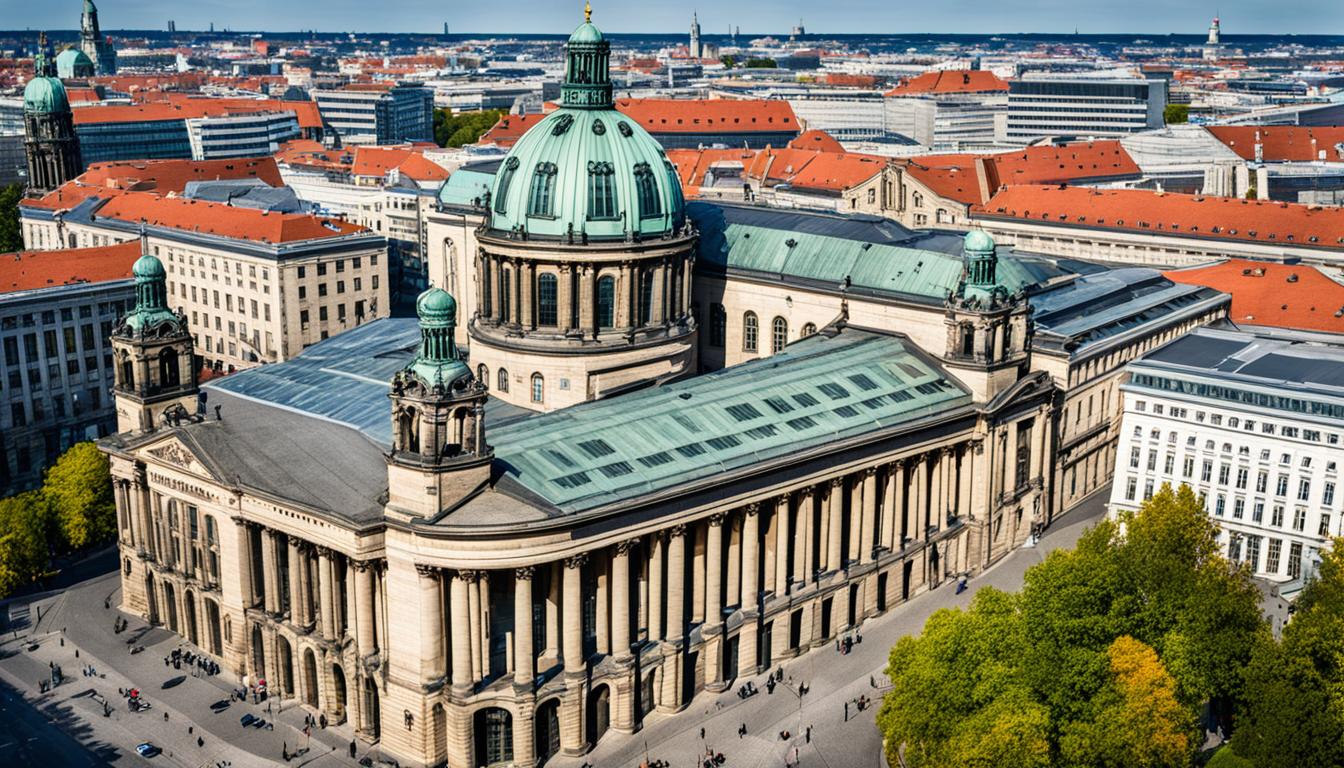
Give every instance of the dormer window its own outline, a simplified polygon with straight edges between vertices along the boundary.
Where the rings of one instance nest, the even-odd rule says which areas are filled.
[[[635,165],[634,172],[638,202],[639,214],[641,218],[649,218],[662,216],[661,204],[655,179],[648,163],[640,163]]]
[[[532,181],[529,197],[528,210],[528,216],[550,218],[554,217],[555,182],[558,169],[554,163],[542,162],[537,164]]]
[[[614,169],[611,163],[603,161],[589,161],[588,166],[589,182],[588,187],[589,207],[588,216],[589,220],[610,220],[618,218],[615,199]]]

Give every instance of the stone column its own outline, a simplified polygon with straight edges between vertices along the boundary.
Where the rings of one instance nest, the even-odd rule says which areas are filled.
[[[663,639],[663,610],[666,600],[663,578],[663,564],[665,545],[662,532],[650,536],[650,555],[648,561],[648,611],[647,622],[649,642],[656,643]]]
[[[490,293],[491,297],[490,308],[490,317],[493,323],[500,323],[503,317],[502,313],[503,299],[500,291],[501,287],[500,273],[501,269],[500,258],[488,254],[487,258],[488,266],[488,279],[490,283]]]
[[[683,636],[685,628],[684,609],[686,530],[685,525],[678,525],[671,529],[667,540],[668,562],[666,597],[667,614],[666,629],[667,639],[679,643]]]
[[[263,585],[264,592],[263,597],[264,610],[269,614],[278,616],[280,609],[278,570],[278,551],[275,532],[270,530],[263,530],[261,538],[262,544]]]
[[[629,567],[630,551],[635,541],[624,541],[617,544],[614,549],[611,578],[612,652],[618,661],[630,660],[631,656],[630,611],[630,572]]]
[[[661,325],[666,323],[667,270],[665,264],[661,262],[653,269],[653,288],[651,300],[651,320],[653,324]]]
[[[943,480],[947,456],[940,448],[932,453],[934,463],[932,467],[931,478],[931,486],[929,494],[929,511],[928,515],[929,524],[933,526],[936,531],[941,531],[944,526],[944,516],[942,512],[944,488]]]
[[[564,562],[563,597],[564,612],[562,618],[564,625],[563,659],[565,675],[584,675],[586,662],[583,650],[582,601],[582,568],[587,559],[586,553],[567,558]]]
[[[799,491],[796,518],[794,552],[794,579],[800,585],[811,579],[815,571],[812,528],[814,514],[813,487],[807,487]]]
[[[759,529],[759,504],[754,502],[746,506],[742,519],[741,552],[741,592],[739,604],[744,611],[756,611],[759,604],[758,571]]]
[[[324,547],[318,549],[319,562],[318,566],[319,582],[319,593],[321,617],[321,627],[322,637],[327,640],[333,640],[335,636],[335,608],[336,602],[333,598],[334,583],[332,554],[330,550]]]
[[[615,288],[616,294],[616,303],[613,320],[616,327],[622,329],[632,327],[631,313],[632,297],[635,292],[632,267],[628,264],[622,264],[619,270]]]
[[[535,328],[534,296],[535,292],[534,278],[535,270],[533,263],[529,261],[521,264],[519,269],[520,275],[519,283],[521,324],[525,330],[531,330]]]
[[[843,569],[841,545],[844,482],[843,478],[836,477],[830,481],[830,493],[828,497],[828,512],[827,563],[826,570],[831,571],[838,571]]]
[[[289,608],[290,622],[296,625],[301,625],[305,623],[302,611],[301,590],[302,586],[301,577],[303,567],[301,561],[299,546],[300,541],[297,537],[289,536],[287,539],[289,571],[288,569],[290,595]]]
[[[596,650],[599,655],[608,655],[611,651],[610,641],[611,637],[609,576],[610,558],[607,554],[599,552],[594,558],[593,569],[595,578],[596,596]]]
[[[468,622],[472,665],[471,669],[473,685],[483,679],[482,636],[480,577],[480,572],[473,574],[474,578],[468,583]]]
[[[880,515],[881,523],[881,532],[877,543],[889,551],[899,550],[900,530],[900,519],[895,509],[895,473],[894,464],[887,466],[884,476],[884,484],[882,492],[883,501]]]
[[[790,593],[789,584],[789,559],[788,555],[791,536],[790,523],[790,504],[788,495],[782,495],[776,501],[776,522],[775,589],[777,595],[784,595]],[[799,553],[797,557],[802,558]]]
[[[969,442],[961,445],[961,458],[958,470],[958,490],[956,506],[957,515],[963,520],[970,520],[970,510],[971,488],[973,469],[973,450]]]
[[[898,551],[904,548],[904,538],[915,539],[915,533],[911,518],[906,508],[908,504],[906,497],[906,469],[908,462],[904,459],[898,459],[892,465],[889,483],[893,486],[892,492],[893,538],[893,550]]]
[[[377,632],[374,617],[374,601],[373,596],[375,575],[374,570],[367,561],[351,561],[355,574],[356,633],[358,654],[361,659],[367,657],[377,650]]]
[[[595,336],[597,332],[596,295],[596,284],[597,276],[595,267],[591,265],[584,265],[580,293],[580,305],[579,318],[581,327],[587,336]]]
[[[735,605],[741,605],[741,571],[743,546],[741,521],[740,516],[733,516],[728,522],[726,542],[727,548],[725,583],[725,607],[730,608]]]
[[[452,686],[460,692],[467,692],[473,687],[471,642],[469,632],[470,622],[469,585],[474,579],[474,574],[470,571],[457,571],[451,581],[450,608],[452,617],[451,640],[453,664],[452,670]]]
[[[514,682],[516,686],[530,688],[533,682],[535,658],[533,644],[533,592],[532,588],[534,572],[532,567],[515,568],[514,613]]]
[[[720,514],[714,514],[708,520],[706,558],[705,562],[706,572],[706,594],[705,625],[709,627],[717,627],[722,621],[722,529],[725,518]]]
[[[916,532],[914,538],[918,540],[926,540],[927,536],[928,508],[928,490],[929,460],[927,455],[922,455],[917,458],[914,468],[915,473],[914,496],[911,506],[914,511],[915,528]]]
[[[863,491],[859,556],[859,562],[864,563],[870,562],[873,558],[875,527],[877,500],[876,468],[868,468],[864,470],[862,483]]]
[[[573,269],[570,264],[562,263],[559,267],[559,278],[557,282],[557,324],[561,333],[568,333],[572,327],[573,305]]]
[[[250,531],[250,523],[240,517],[233,517],[238,546],[239,578],[241,595],[244,609],[253,607],[257,603],[257,598],[254,583],[254,562],[255,554],[252,550]]]
[[[419,598],[419,636],[421,682],[427,684],[442,679],[445,674],[445,662],[443,650],[443,604],[440,573],[437,569],[424,564],[416,564],[415,568],[418,574]]]

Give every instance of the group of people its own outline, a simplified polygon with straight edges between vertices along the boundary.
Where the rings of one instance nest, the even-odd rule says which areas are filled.
[[[191,651],[177,648],[164,657],[165,666],[171,666],[175,669],[181,669],[183,664],[188,665],[195,677],[203,674],[214,675],[218,674],[220,669],[217,663],[201,654],[197,654]]]

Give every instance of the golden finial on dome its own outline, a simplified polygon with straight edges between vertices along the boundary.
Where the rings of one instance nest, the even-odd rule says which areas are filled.
[[[585,2],[584,15],[585,13],[585,23],[590,23],[591,21],[592,10],[590,2]]]

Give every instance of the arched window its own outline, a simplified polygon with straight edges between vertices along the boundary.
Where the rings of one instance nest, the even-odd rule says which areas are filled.
[[[711,305],[710,345],[717,348],[721,348],[725,346],[726,326],[727,320],[725,308],[721,304],[715,303]]]
[[[615,199],[614,168],[610,162],[600,161],[590,161],[588,165],[589,181],[588,191],[589,201],[588,218],[594,220],[610,220],[618,218]]]
[[[506,369],[500,368],[497,372],[497,391],[507,393],[509,385],[508,373]]]
[[[788,330],[787,322],[783,317],[776,316],[772,322],[772,329],[771,348],[772,354],[781,352],[787,344]]]
[[[483,364],[477,365],[476,377],[479,382],[488,387],[489,383],[488,368]]]
[[[532,180],[528,208],[528,216],[545,217],[554,217],[554,193],[557,170],[556,164],[541,161],[536,167]]]
[[[494,201],[494,210],[498,213],[504,213],[506,208],[506,199],[514,176],[519,164],[518,157],[510,157],[504,166]]]
[[[554,274],[543,273],[538,276],[538,306],[537,323],[541,326],[555,326],[557,322],[557,279]]]
[[[743,350],[747,352],[758,352],[758,334],[759,332],[757,316],[752,312],[747,312],[744,316],[743,341]]]
[[[639,272],[639,324],[648,325],[652,319],[652,303],[654,275],[652,270],[646,269]]]
[[[511,285],[511,271],[503,268],[500,272],[500,288],[499,305],[501,318],[503,322],[508,323],[512,321],[511,310],[511,300],[512,296]]]
[[[159,380],[160,386],[165,388],[178,386],[180,382],[180,373],[178,363],[178,354],[170,348],[164,348],[159,355]]]
[[[660,199],[658,194],[657,185],[652,171],[647,163],[635,164],[634,171],[640,218],[658,217],[662,215]]]
[[[600,277],[597,283],[597,320],[599,328],[608,329],[614,327],[615,289],[615,279],[610,276]]]
[[[540,373],[534,373],[531,378],[531,400],[535,403],[542,403],[544,396],[544,380]]]
[[[801,332],[802,337],[807,337],[813,335],[817,332],[817,326],[813,323],[809,322],[804,325]]]

